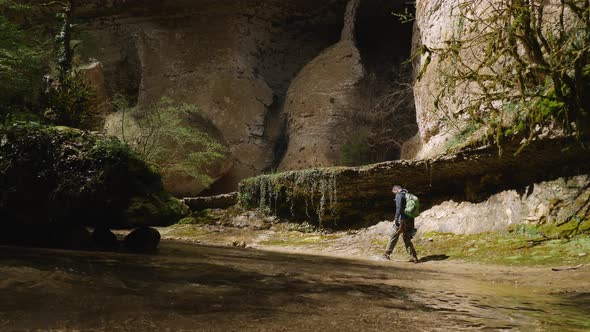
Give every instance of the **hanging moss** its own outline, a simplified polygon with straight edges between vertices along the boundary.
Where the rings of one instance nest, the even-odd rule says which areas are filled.
[[[296,219],[312,221],[321,227],[327,226],[323,223],[328,218],[331,226],[337,226],[337,184],[338,168],[327,168],[323,169],[311,169],[300,171],[296,171],[260,176],[244,180],[240,185],[240,204],[245,207],[257,209],[265,213],[285,216]]]

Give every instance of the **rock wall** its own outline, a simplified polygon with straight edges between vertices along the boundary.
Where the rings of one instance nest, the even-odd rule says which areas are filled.
[[[308,1],[202,1],[148,1],[139,5],[129,1],[92,1],[79,10],[79,16],[84,22],[82,37],[86,44],[84,54],[97,59],[103,64],[110,94],[123,93],[141,105],[153,102],[164,96],[180,101],[196,104],[222,133],[236,160],[236,164],[212,191],[226,191],[236,187],[239,180],[258,174],[276,164],[275,149],[283,133],[284,117],[281,108],[289,84],[299,70],[325,48],[338,41],[343,23],[345,1],[335,1],[325,4]]]
[[[573,218],[579,218],[581,230],[590,229],[590,220],[586,220],[590,215],[590,175],[581,175],[568,178],[561,178],[556,180],[532,184],[521,191],[515,190],[504,191],[494,195],[483,202],[479,203],[447,201],[434,206],[420,215],[415,221],[421,235],[433,231],[437,232],[461,234],[470,234],[494,231],[504,231],[515,225],[522,224],[564,223]]]
[[[356,87],[365,74],[359,51],[356,46],[355,35],[355,20],[360,0],[351,0],[348,5],[341,39],[338,43],[324,51],[302,69],[289,88],[285,107],[285,111],[289,117],[288,126],[289,143],[286,154],[280,165],[279,169],[284,170],[304,169],[314,167],[330,166],[338,164],[340,147],[354,127],[352,115],[359,111],[359,102],[361,98]]]
[[[534,183],[575,175],[590,173],[590,156],[574,139],[556,138],[535,141],[518,155],[513,155],[520,146],[517,140],[505,146],[503,155],[499,158],[496,146],[467,150],[458,154],[438,157],[424,160],[387,162],[358,168],[342,167],[323,168],[272,174],[245,180],[240,185],[240,203],[247,208],[255,208],[293,220],[310,221],[328,228],[339,228],[362,227],[376,223],[392,213],[394,207],[391,187],[398,183],[420,197],[423,210],[451,199],[458,202],[468,201],[474,203],[486,201],[490,196],[505,190],[517,189],[521,190]]]
[[[434,109],[434,101],[441,84],[439,73],[436,69],[439,62],[438,56],[419,53],[419,49],[424,46],[432,49],[443,48],[445,41],[452,37],[458,26],[456,20],[452,14],[454,9],[462,0],[416,0],[416,18],[414,26],[414,34],[412,39],[413,51],[417,55],[413,62],[415,78],[421,73],[421,79],[414,84],[414,94],[416,106],[416,113],[419,132],[416,137],[405,145],[402,154],[404,158],[409,159],[414,158],[418,159],[436,156],[445,152],[445,144],[454,134],[453,129],[448,126],[444,120],[444,116]],[[426,70],[422,72],[423,67],[427,65]]]
[[[403,104],[382,106],[381,99],[400,88],[394,84],[401,79],[401,63],[409,58],[411,45],[410,40],[411,30],[409,25],[404,25],[390,13],[403,11],[404,3],[378,0],[349,0],[340,41],[324,51],[301,70],[289,88],[284,110],[288,117],[288,146],[285,156],[280,165],[279,170],[291,170],[342,165],[342,147],[354,140],[354,136],[364,131],[380,137],[378,146],[373,152],[381,156],[363,161],[365,163],[399,159],[399,152],[388,135],[404,140],[411,138],[405,133],[409,124],[411,134],[415,124],[414,109]],[[379,111],[391,114],[384,117]],[[387,129],[383,130],[385,120]],[[382,109],[377,110],[378,104]]]
[[[517,80],[513,77],[495,80],[500,86],[481,85],[473,78],[468,78],[471,69],[478,76],[502,74],[502,70],[495,70],[489,66],[504,67],[507,73],[511,71],[510,62],[516,60],[496,54],[497,45],[487,45],[487,39],[481,37],[505,28],[499,25],[491,26],[486,22],[490,17],[497,18],[504,12],[503,6],[510,5],[492,0],[417,0],[413,40],[414,62],[414,75],[417,79],[414,85],[414,93],[419,134],[404,146],[403,158],[428,158],[445,153],[448,148],[473,137],[483,136],[486,128],[475,129],[474,124],[469,121],[468,106],[478,105],[483,95],[482,89],[493,91],[501,89],[501,80]],[[551,39],[550,35],[556,33],[554,29],[562,25],[568,30],[568,25],[578,21],[566,6],[562,9],[559,0],[544,0],[542,14],[535,14],[532,21],[541,20],[539,29],[543,31],[541,39]],[[503,126],[509,126],[515,122],[516,115],[506,111],[503,115]],[[489,101],[491,106],[481,105],[481,111],[489,111],[502,105],[502,100]],[[523,57],[525,63],[531,61],[520,46],[517,53]],[[500,61],[495,60],[495,55],[499,56]],[[453,79],[461,75],[464,79]],[[544,46],[542,52],[548,52]],[[452,52],[443,52],[455,48]],[[491,60],[484,64],[484,59]],[[564,17],[560,18],[562,10]],[[442,87],[452,87],[446,90]],[[557,49],[557,45],[550,48]]]
[[[211,194],[232,191],[240,180],[279,167],[284,170],[339,164],[339,148],[359,126],[351,118],[365,101],[358,87],[367,72],[382,83],[388,80],[400,59],[409,57],[411,32],[409,26],[398,29],[399,22],[390,12],[404,7],[404,3],[381,0],[334,0],[327,2],[304,0],[281,1],[277,0],[193,1],[151,0],[143,2],[94,0],[81,3],[77,10],[84,57],[98,59],[103,65],[107,89],[112,96],[119,93],[125,95],[133,104],[146,105],[165,97],[197,105],[219,130],[231,149],[236,164],[206,193]]]

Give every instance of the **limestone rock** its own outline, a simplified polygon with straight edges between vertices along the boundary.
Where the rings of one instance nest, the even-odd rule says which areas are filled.
[[[445,152],[444,145],[453,134],[445,124],[443,115],[434,110],[434,100],[441,84],[439,73],[436,69],[439,60],[435,55],[429,59],[427,54],[416,56],[414,63],[415,76],[419,73],[424,65],[430,60],[426,71],[422,73],[422,78],[415,83],[414,90],[417,120],[419,129],[419,138],[421,142],[419,149],[416,149],[416,142],[404,147],[404,157],[413,157],[418,159],[434,157]],[[417,0],[416,5],[416,19],[414,27],[413,46],[415,52],[423,45],[433,49],[444,47],[444,42],[450,38],[458,25],[453,16],[453,8],[459,4],[461,0]]]
[[[277,157],[275,151],[283,130],[285,117],[281,110],[289,83],[300,69],[324,49],[339,40],[346,0],[331,2],[329,6],[313,1],[255,1],[247,0],[224,2],[206,0],[192,1],[175,1],[117,2],[96,0],[86,2],[78,8],[78,17],[85,22],[79,29],[84,33],[83,55],[98,59],[104,66],[106,81],[110,94],[122,93],[141,106],[166,96],[178,101],[196,104],[219,130],[230,147],[236,164],[211,190],[212,194],[235,190],[240,179],[256,175],[276,165]]]
[[[360,61],[360,55],[353,41],[347,40],[339,43],[325,51],[302,70],[289,89],[285,109],[289,116],[289,123],[288,127],[289,143],[286,154],[280,166],[280,170],[289,170],[338,165],[340,147],[354,128],[351,114],[357,111],[355,104],[356,85],[363,76],[363,67]]]
[[[289,142],[286,154],[280,165],[279,170],[292,170],[335,165],[339,163],[339,154],[341,146],[355,129],[355,125],[352,120],[354,113],[359,111],[360,96],[357,86],[365,73],[360,54],[355,43],[355,31],[354,26],[358,1],[349,1],[341,41],[324,51],[302,69],[289,88],[285,105],[285,111],[288,116],[288,130]]]
[[[583,210],[585,200],[590,194],[590,175],[581,175],[567,179],[561,178],[556,180],[537,183],[531,185],[521,192],[514,190],[504,191],[494,195],[482,202],[478,203],[447,201],[434,206],[420,215],[416,220],[420,235],[432,231],[447,233],[466,234],[508,230],[512,226],[519,224],[534,224],[558,222],[563,222],[572,217],[576,217],[577,213]],[[548,207],[556,202],[564,202],[564,206],[560,207],[555,211],[551,211]],[[577,208],[570,209],[571,205]]]

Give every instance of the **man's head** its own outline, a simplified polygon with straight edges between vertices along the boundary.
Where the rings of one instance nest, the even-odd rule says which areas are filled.
[[[396,194],[400,192],[402,190],[401,186],[397,185],[394,185],[392,189],[392,193]]]

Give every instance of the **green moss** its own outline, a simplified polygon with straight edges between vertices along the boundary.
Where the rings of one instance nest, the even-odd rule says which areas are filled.
[[[215,224],[220,218],[217,216],[210,214],[210,210],[202,210],[204,211],[200,211],[194,212],[188,216],[183,219],[179,221],[179,224],[191,224],[195,225],[202,224]]]
[[[331,242],[341,237],[340,235],[334,234],[309,234],[293,231],[289,232],[283,232],[276,234],[268,239],[260,242],[261,245],[274,246],[297,247],[306,248],[304,247],[316,248],[324,248],[329,246]]]
[[[240,183],[239,198],[241,206],[247,209],[256,209],[264,213],[287,217],[291,219],[312,221],[320,228],[325,227],[324,221],[328,219],[335,224],[328,225],[332,227],[336,225],[338,218],[334,218],[337,214],[337,177],[343,168],[321,168],[287,172],[260,176],[244,180]]]
[[[446,142],[444,146],[444,150],[448,152],[456,152],[470,145],[470,144],[474,144],[474,138],[475,134],[481,126],[479,123],[471,122],[457,134],[451,138]]]
[[[176,226],[173,226],[167,234],[168,237],[174,237],[193,238],[197,238],[209,234],[209,231],[196,225],[180,225]]]
[[[432,255],[448,255],[452,259],[457,259],[474,262],[509,265],[551,265],[589,263],[590,259],[590,238],[584,235],[576,236],[570,239],[562,239],[548,240],[539,235],[524,228],[518,230],[511,233],[502,233],[498,232],[467,235],[459,235],[432,233],[414,241],[420,256],[424,257]]]

